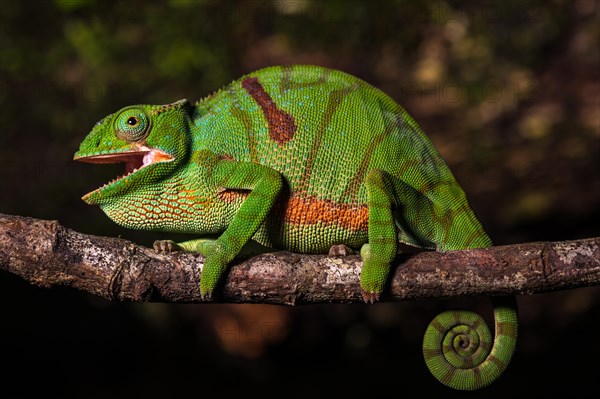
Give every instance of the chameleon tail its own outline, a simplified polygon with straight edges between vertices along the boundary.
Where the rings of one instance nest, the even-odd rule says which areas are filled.
[[[429,324],[424,337],[423,350],[425,361],[433,376],[445,385],[458,390],[476,390],[487,386],[497,379],[507,367],[515,350],[517,335],[517,310],[515,297],[500,297],[491,299],[494,307],[495,331],[495,337],[492,344],[491,334],[484,320],[478,314],[467,311],[447,311],[440,314]]]

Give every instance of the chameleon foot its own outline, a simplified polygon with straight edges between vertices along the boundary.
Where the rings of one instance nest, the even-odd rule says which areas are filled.
[[[200,278],[200,295],[203,300],[213,300],[213,294],[222,281],[229,263],[226,258],[222,246],[218,243],[216,243],[209,247],[209,252],[205,255],[205,259]]]
[[[212,291],[208,292],[206,292],[202,293],[202,291],[200,296],[202,301],[208,301],[208,302],[212,301],[213,298]]]
[[[328,256],[340,256],[342,257],[352,255],[354,252],[351,248],[344,244],[341,244],[337,245],[333,245],[329,250]]]
[[[159,253],[168,253],[177,251],[181,250],[178,244],[171,240],[156,240],[153,244],[153,249]]]
[[[360,279],[361,290],[363,299],[367,303],[374,303],[379,301],[381,293],[384,291],[385,285],[389,275],[390,269],[390,264],[384,260],[373,256],[372,247],[368,244],[364,244],[361,249],[361,255],[363,262]]]

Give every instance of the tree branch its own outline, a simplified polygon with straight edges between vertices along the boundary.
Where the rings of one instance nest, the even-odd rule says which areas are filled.
[[[201,255],[186,253],[161,254],[123,239],[85,235],[63,227],[57,222],[0,214],[0,269],[6,270],[42,287],[69,286],[112,300],[125,301],[200,302],[199,283],[203,260]],[[382,300],[400,300],[416,298],[443,298],[470,295],[504,295],[527,294],[596,285],[600,285],[600,237],[573,241],[530,243],[442,253],[429,252],[400,256],[392,281]],[[359,286],[361,261],[358,255],[339,257],[320,255],[302,255],[285,252],[260,255],[233,265],[216,301],[223,302],[271,303],[288,305],[330,302],[344,303],[362,302]]]

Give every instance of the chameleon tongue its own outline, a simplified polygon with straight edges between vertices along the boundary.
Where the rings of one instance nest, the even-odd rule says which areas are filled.
[[[152,150],[146,153],[135,153],[125,158],[124,157],[125,165],[125,176],[126,176],[144,167],[154,163],[164,161],[168,161],[172,159],[169,155],[156,150]]]

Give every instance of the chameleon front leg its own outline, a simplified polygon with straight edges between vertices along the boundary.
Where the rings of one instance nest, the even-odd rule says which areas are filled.
[[[206,248],[206,258],[200,282],[200,295],[206,299],[210,299],[215,288],[221,279],[228,265],[239,253],[256,232],[267,216],[281,190],[283,183],[281,174],[273,169],[266,166],[248,162],[242,162],[223,160],[216,164],[212,173],[212,178],[218,187],[225,189],[250,190],[248,195],[221,236],[211,245]]]
[[[212,245],[207,245],[205,249],[206,258],[201,277],[200,287],[201,297],[209,299],[224,273],[228,265],[239,253],[256,232],[267,216],[282,188],[282,177],[280,173],[268,167],[254,163],[223,160],[216,164],[212,172],[212,178],[218,187],[225,189],[235,189],[250,190],[249,194],[240,207],[227,228]]]
[[[388,278],[392,262],[396,257],[398,244],[396,227],[394,222],[393,209],[395,204],[393,184],[389,175],[381,170],[375,169],[368,174],[365,180],[367,191],[367,202],[369,214],[368,219],[368,243],[361,248],[361,255],[363,262],[361,273],[361,288],[364,301],[373,303],[378,300]]]

